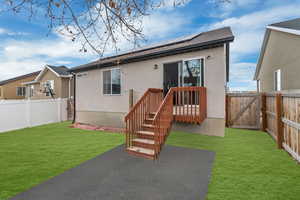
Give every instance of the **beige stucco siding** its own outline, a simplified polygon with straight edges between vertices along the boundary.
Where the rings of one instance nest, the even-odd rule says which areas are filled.
[[[300,58],[299,54],[300,50],[300,40],[299,36],[287,33],[271,30],[269,38],[261,66],[261,69],[258,78],[260,81],[260,87],[262,92],[270,92],[274,90],[274,71],[281,68],[281,82],[282,90],[295,90],[300,89],[300,81],[299,77],[300,71]]]
[[[78,113],[78,119],[83,112],[104,112],[127,113],[129,109],[129,100],[128,93],[130,89],[134,90],[135,102],[141,97],[148,88],[163,88],[163,65],[164,63],[202,57],[205,58],[205,87],[207,87],[208,107],[208,118],[224,118],[225,112],[224,101],[225,103],[225,73],[225,56],[223,47],[219,47],[217,48],[171,56],[118,66],[121,70],[121,95],[103,95],[103,88],[102,84],[103,80],[103,71],[111,68],[100,69],[82,72],[83,76],[77,77],[76,84],[76,106]],[[158,64],[158,69],[154,69],[154,64]],[[209,60],[206,56],[210,56]]]
[[[46,99],[53,98],[50,96],[46,96],[45,92],[44,94],[43,91],[43,83],[47,81],[52,80],[54,81],[54,98],[67,98],[69,95],[69,78],[63,78],[59,77],[51,71],[47,69],[47,70],[40,78],[38,83],[36,84],[34,84],[34,96],[30,98],[33,99]]]

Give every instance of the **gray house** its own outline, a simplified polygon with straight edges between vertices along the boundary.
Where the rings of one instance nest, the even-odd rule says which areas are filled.
[[[271,92],[276,91],[291,92],[300,91],[300,80],[299,76],[300,72],[300,58],[299,54],[300,50],[300,18],[291,20],[273,24],[269,25],[266,30],[255,74],[254,79],[258,81],[258,87],[259,91],[264,92]]]
[[[76,75],[75,92],[76,122],[95,125],[122,127],[126,128],[126,142],[128,151],[135,154],[143,152],[143,156],[150,158],[155,158],[160,150],[159,146],[162,145],[173,123],[173,129],[219,136],[224,136],[225,120],[225,95],[229,71],[229,45],[234,38],[230,28],[227,27],[205,32],[167,42],[154,45],[119,55],[108,57],[80,66],[71,69]],[[133,107],[130,109],[130,103],[133,98]]]

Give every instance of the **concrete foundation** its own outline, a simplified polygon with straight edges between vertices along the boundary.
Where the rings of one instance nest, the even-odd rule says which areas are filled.
[[[120,128],[124,128],[125,127],[124,118],[126,114],[127,113],[117,112],[112,112],[94,111],[77,111],[76,114],[76,122],[83,123],[100,126],[108,126]]]
[[[225,119],[217,118],[207,118],[203,123],[199,125],[195,124],[181,123],[173,123],[172,130],[173,131],[181,131],[191,133],[195,133],[207,135],[212,136],[219,136],[224,137],[225,133]]]
[[[117,112],[113,112],[93,111],[77,111],[76,122],[83,123],[100,126],[108,126],[120,128],[125,128],[124,118],[127,113]],[[178,122],[173,123],[172,131],[181,131],[191,133],[195,133],[207,135],[212,136],[219,136],[224,137],[225,127],[225,120],[221,118],[207,118],[203,123],[199,125],[195,124],[183,123],[176,123]]]

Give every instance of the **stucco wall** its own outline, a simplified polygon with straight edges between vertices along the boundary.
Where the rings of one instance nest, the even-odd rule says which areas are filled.
[[[224,118],[225,106],[224,108],[225,94],[225,58],[223,46],[218,48],[210,49],[196,52],[166,57],[140,62],[127,64],[120,66],[121,70],[121,95],[103,95],[102,78],[102,71],[109,68],[98,70],[94,70],[83,72],[84,76],[77,77],[77,85],[76,89],[77,107],[77,111],[94,111],[117,112],[128,112],[129,102],[128,93],[130,89],[134,90],[135,101],[141,97],[148,88],[163,88],[163,63],[177,61],[190,58],[205,57],[205,87],[207,87],[208,103],[208,117],[217,118]],[[154,64],[158,64],[158,69],[154,69]],[[210,59],[206,59],[207,55],[210,55]]]
[[[300,58],[299,54],[300,50],[300,40],[299,36],[287,33],[272,30],[267,45],[264,57],[262,63],[260,72],[258,78],[260,81],[260,87],[262,92],[270,92],[274,90],[274,71],[281,68],[281,82],[282,90],[295,90],[300,89],[300,81],[299,77],[300,71]]]

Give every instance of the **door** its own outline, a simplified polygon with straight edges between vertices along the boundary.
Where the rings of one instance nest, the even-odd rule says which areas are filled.
[[[164,94],[166,94],[171,87],[176,87],[178,86],[178,82],[179,62],[172,62],[174,63],[170,63],[164,64],[164,77],[163,82]]]

